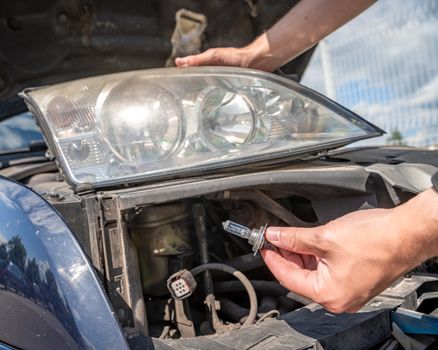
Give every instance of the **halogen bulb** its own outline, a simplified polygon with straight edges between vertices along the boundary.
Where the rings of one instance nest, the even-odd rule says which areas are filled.
[[[250,141],[254,133],[255,125],[255,119],[253,110],[246,97],[236,92],[221,88],[214,88],[206,94],[203,99],[200,111],[200,122],[203,135],[207,146],[212,145],[217,149],[230,148],[240,146]]]
[[[96,110],[98,128],[103,138],[116,156],[121,160],[132,163],[140,163],[155,160],[162,157],[167,156],[175,150],[181,141],[183,132],[183,123],[181,113],[176,104],[173,97],[170,93],[158,86],[152,85],[141,79],[133,79],[110,88],[108,93],[102,93],[104,101],[98,99]]]

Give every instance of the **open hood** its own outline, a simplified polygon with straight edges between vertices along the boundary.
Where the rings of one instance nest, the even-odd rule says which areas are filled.
[[[164,67],[167,60],[170,64],[174,54],[189,54],[212,47],[244,45],[269,27],[298,1],[234,0],[209,1],[183,0],[110,1],[105,0],[43,0],[39,1],[3,1],[0,8],[0,114],[7,112],[8,108],[18,110],[21,102],[17,97],[17,93],[26,87],[47,85],[84,77],[138,69]],[[301,76],[310,57],[310,52],[285,67],[284,72]],[[189,10],[181,13],[181,9]]]

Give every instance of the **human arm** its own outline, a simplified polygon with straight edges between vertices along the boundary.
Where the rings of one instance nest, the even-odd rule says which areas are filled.
[[[238,66],[258,69],[266,71],[272,71],[288,62],[313,46],[326,36],[362,12],[375,2],[375,0],[302,0],[296,5],[270,29],[261,35],[248,45],[241,48],[218,48],[210,49],[200,54],[176,59],[175,64],[179,67],[210,65]]]
[[[280,248],[279,251],[267,250],[262,251],[263,258],[273,274],[285,287],[322,305],[332,312],[354,312],[361,308],[367,301],[384,290],[401,275],[411,270],[429,258],[438,255],[438,193],[432,189],[428,189],[401,206],[391,209],[371,209],[351,213],[322,226],[314,228],[284,228],[269,227],[265,235],[268,241]]]

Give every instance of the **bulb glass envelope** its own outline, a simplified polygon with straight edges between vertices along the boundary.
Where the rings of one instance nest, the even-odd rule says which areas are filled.
[[[88,185],[96,188],[128,183],[181,177],[221,170],[240,165],[309,154],[341,146],[357,140],[382,135],[382,131],[351,112],[315,92],[287,79],[269,73],[239,68],[203,67],[184,69],[169,68],[135,71],[88,78],[37,89],[27,89],[21,95],[37,118],[46,138],[66,177],[73,186]]]

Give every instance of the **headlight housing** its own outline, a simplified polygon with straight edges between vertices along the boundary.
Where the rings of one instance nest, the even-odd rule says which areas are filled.
[[[203,67],[184,69],[169,68],[128,72],[84,79],[42,88],[25,90],[21,95],[37,117],[49,144],[56,156],[70,183],[75,186],[90,185],[96,188],[134,182],[192,175],[196,173],[223,169],[238,165],[304,154],[333,148],[357,140],[380,135],[382,131],[346,109],[297,83],[272,74],[247,69],[218,67]]]

